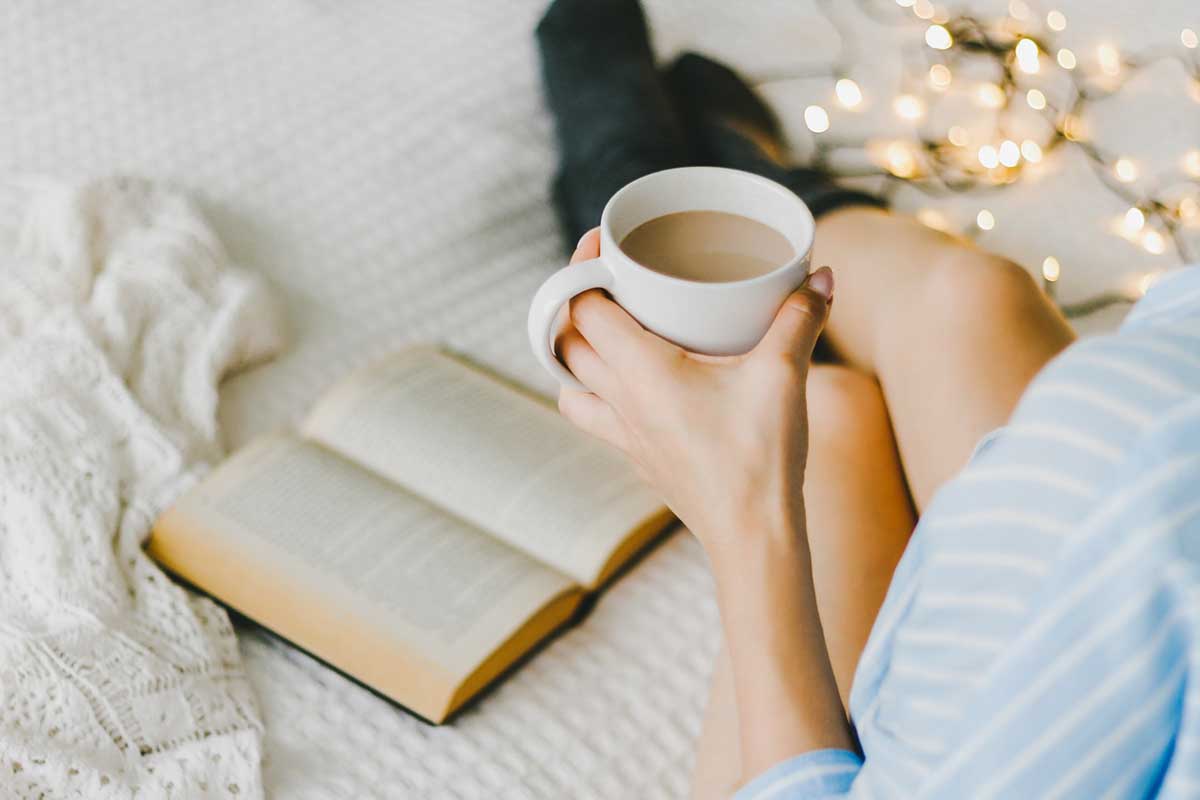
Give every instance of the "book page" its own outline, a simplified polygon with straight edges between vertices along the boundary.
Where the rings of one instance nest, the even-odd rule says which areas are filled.
[[[570,579],[316,444],[292,437],[271,437],[248,446],[187,495],[157,524],[150,551],[173,571],[313,653],[420,711],[421,696],[448,694],[552,600],[574,591]],[[205,559],[190,538],[202,539],[211,556]],[[237,567],[248,564],[254,569],[236,579]],[[401,643],[394,653],[384,653],[390,643]]]
[[[414,348],[403,352],[342,382],[319,403],[303,427],[304,434],[342,453],[466,519],[529,554],[575,577],[583,586],[592,587],[611,569],[614,554],[634,540],[641,544],[670,518],[656,496],[639,480],[617,451],[575,430],[557,411],[506,383],[434,348]]]

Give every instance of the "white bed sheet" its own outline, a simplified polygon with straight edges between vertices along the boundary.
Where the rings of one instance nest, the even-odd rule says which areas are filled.
[[[542,110],[532,32],[542,1],[425,0],[385,3],[285,0],[255,4],[163,0],[153,3],[11,3],[0,19],[0,170],[70,175],[122,172],[172,181],[197,195],[237,261],[267,274],[287,297],[293,344],[284,356],[227,384],[221,415],[231,444],[295,420],[322,388],[347,371],[409,342],[439,340],[529,385],[550,388],[524,347],[523,319],[528,296],[560,259],[561,245],[547,198],[554,157],[549,117]],[[610,590],[585,622],[559,638],[451,727],[429,728],[296,651],[249,628],[242,631],[242,649],[267,720],[267,784],[281,798],[663,798],[684,796],[718,626],[702,552],[684,533],[662,545]],[[829,34],[807,4],[777,0],[751,4],[650,2],[663,51],[688,45],[715,52],[756,73],[787,71],[834,55]],[[1064,257],[1064,289],[1080,291],[1119,276],[1130,264],[1083,234],[1055,247],[1094,248],[1085,271]],[[1051,240],[1048,222],[1004,230],[1004,214],[989,244],[1036,264]],[[794,132],[804,103],[829,89],[801,83],[768,87]],[[1086,176],[1056,187],[1046,201],[1062,209],[1062,195],[1096,198]],[[864,69],[886,75],[888,61],[878,55]],[[1013,190],[1010,202],[1027,210],[1034,201]]]

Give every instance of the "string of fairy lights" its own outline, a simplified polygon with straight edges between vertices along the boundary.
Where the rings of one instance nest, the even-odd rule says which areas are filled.
[[[868,98],[852,74],[859,54],[849,26],[835,13],[834,0],[817,0],[818,9],[840,37],[839,53],[832,66],[802,75],[790,74],[775,79],[828,79],[832,93],[828,104],[813,103],[804,110],[804,123],[815,136],[815,163],[844,176],[882,176],[890,193],[904,183],[932,197],[1011,185],[1031,170],[1044,169],[1043,160],[1054,150],[1071,148],[1086,159],[1104,187],[1127,209],[1112,222],[1112,232],[1157,257],[1171,251],[1185,261],[1196,259],[1189,236],[1200,227],[1200,149],[1187,149],[1176,169],[1164,174],[1145,175],[1136,155],[1110,151],[1090,137],[1087,112],[1092,104],[1111,96],[1141,71],[1165,61],[1178,62],[1187,78],[1191,100],[1200,105],[1200,37],[1192,27],[1175,32],[1173,41],[1140,53],[1123,53],[1110,42],[1098,42],[1091,53],[1078,53],[1057,43],[1069,20],[1060,9],[1037,11],[1025,0],[1011,0],[1003,18],[985,20],[967,13],[953,13],[929,0],[855,0],[859,12],[883,24],[923,29],[923,41],[904,50],[900,92],[890,98],[891,111],[912,128],[912,136],[885,138],[850,138],[838,135],[835,115],[860,111]],[[1144,293],[1160,271],[1145,272],[1135,285],[1062,306],[1069,316],[1082,315],[1114,303],[1132,302]],[[1044,288],[1053,296],[1063,268],[1057,256],[1048,254],[1040,265]],[[994,212],[980,207],[966,235],[992,230],[997,224]],[[917,216],[928,226],[949,231],[951,226],[942,211],[926,207]]]

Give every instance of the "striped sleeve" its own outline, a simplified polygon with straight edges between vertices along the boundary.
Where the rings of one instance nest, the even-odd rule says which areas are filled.
[[[791,758],[767,770],[745,786],[734,796],[734,800],[822,800],[846,796],[863,763],[858,755],[849,751],[837,749],[825,749],[810,752]]]
[[[961,473],[942,487],[923,515],[896,572],[855,674],[849,706],[863,757],[836,749],[796,755],[755,778],[734,797],[738,800],[815,800],[821,798],[952,800],[1004,800],[1015,797],[1183,800],[1200,794],[1200,267],[1161,278],[1116,334],[1085,340],[1066,350],[1035,378],[1006,427],[987,439]]]
[[[949,731],[953,744],[917,796],[929,798],[1088,797],[1194,797],[1197,789],[1195,759],[1179,756],[1178,749],[1197,735],[1192,696],[1200,660],[1200,578],[1192,551],[1200,537],[1200,403],[1198,399],[1171,412],[1155,433],[1144,438],[1088,521],[1068,539],[1032,608],[1027,625],[985,675],[978,693],[965,709],[960,729]],[[1188,787],[1184,792],[1158,790],[1168,786]]]

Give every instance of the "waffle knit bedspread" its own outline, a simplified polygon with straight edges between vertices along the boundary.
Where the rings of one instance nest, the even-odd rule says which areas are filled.
[[[547,193],[555,161],[550,119],[543,109],[532,35],[543,1],[433,0],[375,3],[286,0],[257,4],[168,0],[148,4],[117,0],[106,4],[15,2],[0,27],[0,171],[63,176],[127,174],[179,186],[197,202],[234,262],[268,278],[286,308],[290,344],[277,358],[228,380],[221,389],[218,428],[200,409],[167,409],[180,416],[159,459],[182,447],[197,464],[216,458],[218,429],[229,447],[298,419],[324,389],[351,369],[414,342],[441,342],[534,389],[551,390],[524,342],[524,315],[533,290],[565,258]],[[671,537],[608,590],[585,621],[561,635],[451,726],[431,728],[250,625],[238,628],[236,642],[252,693],[235,677],[237,653],[221,618],[168,587],[146,588],[148,568],[123,562],[169,487],[164,483],[135,508],[117,504],[104,513],[131,515],[120,546],[102,567],[116,586],[139,589],[104,597],[108,604],[176,603],[187,625],[168,658],[189,668],[160,683],[156,673],[123,674],[93,660],[87,679],[143,687],[174,686],[162,708],[193,726],[196,709],[178,700],[193,692],[199,706],[235,698],[208,726],[231,734],[172,747],[181,754],[222,746],[220,764],[262,746],[262,792],[286,800],[441,798],[502,800],[600,798],[652,800],[684,797],[719,627],[702,551],[686,534]],[[652,20],[666,38],[711,30],[710,39],[737,45],[740,31],[804,35],[807,16],[785,0],[746,5],[706,0],[702,13],[691,3],[648,2]],[[35,766],[6,752],[0,768],[0,797],[24,793]],[[85,798],[123,757],[117,745],[97,739],[94,783],[76,794]],[[144,735],[126,754],[173,740],[176,722],[139,719]],[[130,627],[113,636],[80,623],[81,636],[137,651],[149,640]],[[137,797],[200,797],[199,781],[169,779],[175,795],[143,789]],[[36,706],[17,712],[22,726],[49,732]],[[63,547],[33,559],[38,570],[72,555]],[[214,402],[205,381],[224,365],[214,360],[194,399]],[[220,777],[206,782],[213,796],[234,796]],[[151,479],[140,460],[124,474]],[[79,705],[78,718],[113,712]],[[50,661],[30,658],[29,669],[51,669]],[[95,528],[111,536],[115,517]],[[122,361],[119,376],[137,378]],[[237,797],[255,796],[252,782]],[[100,402],[80,389],[81,402]],[[53,739],[76,732],[63,726]]]

